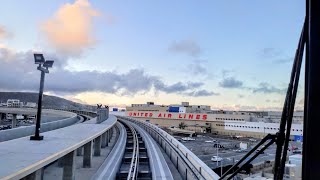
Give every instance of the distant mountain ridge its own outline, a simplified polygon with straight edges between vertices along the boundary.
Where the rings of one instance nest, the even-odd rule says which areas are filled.
[[[49,95],[43,95],[43,99],[42,106],[45,108],[58,108],[75,109],[86,110],[84,109],[90,110],[94,110],[95,106],[87,105],[82,104],[78,103],[58,97]],[[32,102],[37,103],[38,101],[38,93],[28,92],[0,92],[0,102],[7,102],[8,99],[18,99],[22,102],[26,103],[27,102]]]

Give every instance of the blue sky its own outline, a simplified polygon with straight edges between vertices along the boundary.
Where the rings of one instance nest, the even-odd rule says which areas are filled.
[[[283,105],[284,94],[289,78],[292,62],[305,14],[305,6],[303,1],[207,1],[109,1],[89,1],[85,0],[71,1],[25,1],[11,0],[2,2],[0,22],[0,58],[5,64],[2,70],[19,65],[31,70],[17,70],[17,73],[28,73],[21,84],[33,84],[16,87],[6,81],[0,86],[1,90],[37,91],[37,80],[34,70],[34,65],[26,63],[32,58],[32,52],[40,51],[50,58],[56,58],[57,65],[48,76],[46,89],[48,93],[91,104],[100,103],[125,106],[134,103],[143,103],[147,101],[154,101],[159,104],[171,104],[188,101],[193,104],[207,104],[215,108],[236,109],[278,109]],[[302,85],[297,101],[302,102]],[[67,27],[60,27],[61,23],[68,23]],[[11,56],[5,56],[3,52],[10,52]],[[91,87],[83,87],[84,83]]]

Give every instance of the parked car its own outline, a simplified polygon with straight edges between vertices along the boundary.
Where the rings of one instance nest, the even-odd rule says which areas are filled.
[[[240,152],[239,153],[243,152],[247,152],[247,150],[245,149],[240,149],[242,148],[234,150],[232,151],[236,152]]]
[[[255,139],[249,139],[249,141],[254,142],[258,141]]]
[[[211,159],[211,161],[219,162],[223,160],[224,159],[218,156],[213,156]]]
[[[234,139],[239,139],[244,137],[242,136],[237,135],[235,136],[230,136]]]
[[[212,143],[217,141],[215,140],[208,140],[204,142],[208,143]]]
[[[291,153],[296,154],[302,154],[302,150],[300,149],[295,149],[291,151],[293,152]]]
[[[260,154],[264,154],[263,150],[261,153],[260,150],[261,152],[261,149],[257,149],[256,152],[260,152],[260,153]]]
[[[180,139],[183,139],[181,140],[188,141],[194,141],[196,139],[188,137],[184,137]]]
[[[224,146],[220,144],[217,144],[217,143],[212,146],[215,148],[224,148]]]

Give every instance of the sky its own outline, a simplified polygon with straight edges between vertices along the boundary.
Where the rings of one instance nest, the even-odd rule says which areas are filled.
[[[144,0],[128,1],[97,1],[82,0],[68,1],[58,0],[30,1],[8,0],[0,2],[0,91],[38,91],[40,74],[34,63],[33,53],[43,53],[46,59],[55,61],[54,66],[46,76],[45,93],[88,104],[100,103],[115,106],[124,107],[133,103],[143,103],[150,101],[160,104],[179,104],[184,101],[199,105],[209,105],[214,109],[245,110],[278,110],[282,108],[289,79],[294,56],[305,15],[305,2],[299,0],[267,1],[222,1],[214,0],[192,1],[173,0],[151,1]],[[303,108],[303,73],[302,73],[296,108]]]

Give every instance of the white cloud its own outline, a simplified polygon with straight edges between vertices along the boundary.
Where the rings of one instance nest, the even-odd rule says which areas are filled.
[[[11,38],[12,37],[12,33],[9,32],[4,26],[0,25],[0,40],[3,39],[7,38]]]
[[[70,55],[79,56],[84,50],[84,49],[92,47],[96,42],[95,38],[92,32],[93,26],[93,19],[101,14],[93,8],[92,8],[88,0],[77,0],[72,4],[68,3],[60,7],[53,17],[44,22],[41,26],[41,28],[50,44],[58,50],[58,52]]]
[[[123,73],[90,71],[81,71],[75,72],[64,69],[62,65],[65,61],[58,61],[62,57],[57,57],[53,54],[46,54],[45,56],[56,60],[54,66],[46,77],[45,90],[57,94],[73,94],[85,92],[101,92],[113,94],[120,96],[126,95],[133,96],[139,94],[149,92],[153,87],[157,91],[164,92],[168,94],[175,94],[193,92],[199,92],[189,94],[189,96],[207,96],[211,93],[201,89],[205,83],[199,82],[181,82],[179,81],[170,85],[163,82],[160,77],[153,76],[148,74],[142,69],[131,69],[127,72]],[[33,51],[20,52],[10,51],[7,47],[0,48],[0,77],[6,77],[4,78],[0,78],[0,90],[23,91],[34,91],[38,89],[39,71],[36,70],[36,67],[30,59],[33,59]]]

